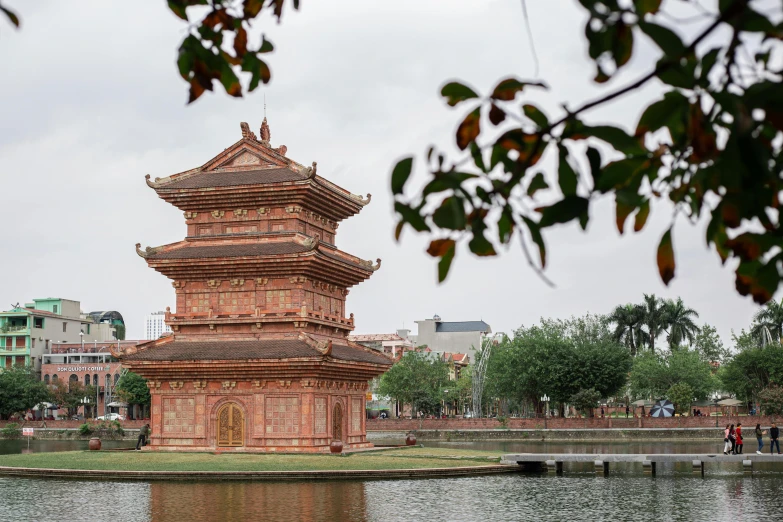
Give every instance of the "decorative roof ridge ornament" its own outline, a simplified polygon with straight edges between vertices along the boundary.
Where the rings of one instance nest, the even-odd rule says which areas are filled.
[[[146,174],[145,177],[145,181],[148,186],[154,189],[154,188],[158,188],[161,184],[157,182],[161,179],[156,177],[154,182],[150,180],[151,178],[150,174]]]
[[[304,174],[307,176],[307,179],[314,179],[316,175],[317,171],[317,162],[313,161],[311,167],[304,168],[302,172]]]
[[[371,201],[372,195],[368,193],[366,197],[367,198],[362,198],[360,195],[350,194],[351,198],[352,198],[357,201],[360,205],[364,206],[368,205]]]
[[[267,117],[264,117],[260,129],[260,143],[265,146],[270,148],[271,132],[270,128],[267,121]]]
[[[302,245],[306,247],[310,251],[315,250],[318,248],[319,244],[319,239],[316,237],[311,237],[307,239],[305,239],[302,243]]]
[[[250,129],[248,123],[244,122],[240,122],[240,126],[242,133],[242,138],[245,139],[251,139],[257,141],[257,138],[255,134]]]
[[[325,356],[331,356],[333,344],[331,340],[318,341],[310,336],[300,331],[299,340],[303,341],[313,348],[320,352]]]
[[[377,265],[373,265],[372,261],[370,260],[363,260],[362,259],[361,264],[367,268],[373,271],[377,271],[380,268],[382,260],[379,258],[377,259],[376,260]]]
[[[136,253],[141,257],[146,259],[151,255],[153,255],[158,252],[163,248],[161,247],[147,247],[143,250],[141,250],[141,245],[142,244],[138,243],[135,245],[136,249]]]

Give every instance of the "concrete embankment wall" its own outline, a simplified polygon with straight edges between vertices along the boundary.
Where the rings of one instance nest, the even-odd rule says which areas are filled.
[[[723,428],[713,428],[657,429],[581,429],[559,430],[521,430],[507,429],[485,430],[412,430],[419,442],[433,441],[450,442],[491,441],[633,441],[678,440],[721,440],[723,436]],[[368,441],[398,441],[405,438],[407,431],[368,431]]]

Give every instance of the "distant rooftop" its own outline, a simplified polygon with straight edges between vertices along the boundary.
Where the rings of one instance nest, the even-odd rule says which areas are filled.
[[[443,332],[447,333],[452,332],[481,332],[490,333],[491,329],[489,325],[483,321],[472,321],[450,322],[438,322],[436,326],[436,332]]]
[[[357,342],[386,341],[404,341],[406,340],[396,334],[361,334],[359,335],[349,335],[348,338],[350,341]]]

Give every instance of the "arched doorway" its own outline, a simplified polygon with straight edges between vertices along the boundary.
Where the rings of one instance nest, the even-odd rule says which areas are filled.
[[[217,415],[217,445],[223,447],[236,447],[244,445],[244,416],[242,411],[238,405],[234,403],[228,403],[219,408]]]
[[[337,402],[334,406],[333,410],[332,421],[332,439],[335,440],[343,441],[343,414],[341,402]]]

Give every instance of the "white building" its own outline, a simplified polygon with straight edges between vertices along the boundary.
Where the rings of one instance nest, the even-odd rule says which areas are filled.
[[[145,339],[150,340],[155,340],[166,333],[171,332],[170,327],[165,322],[165,312],[159,311],[161,312],[155,312],[150,314],[145,317]]]

